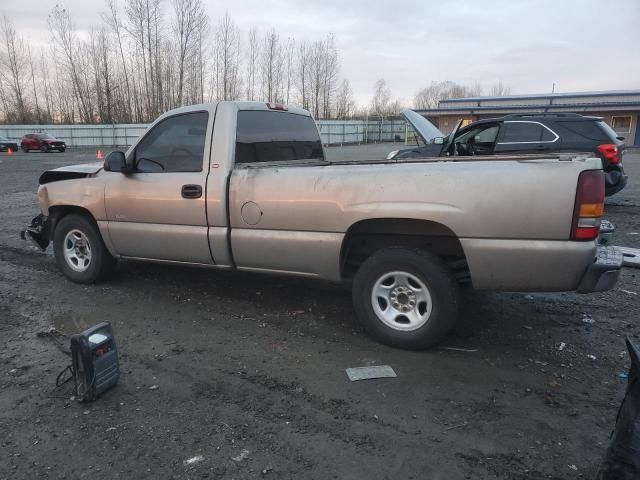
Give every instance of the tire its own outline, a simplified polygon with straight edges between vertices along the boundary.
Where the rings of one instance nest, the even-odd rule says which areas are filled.
[[[64,153],[66,149],[65,147],[61,147],[60,149],[59,147],[59,152],[62,153]]]
[[[29,150],[25,145],[21,145],[21,149],[23,152],[24,153],[28,153],[29,151]]]
[[[46,144],[42,144],[40,148],[40,150],[44,153],[49,153],[51,149],[50,149],[49,145]]]
[[[84,215],[72,213],[65,216],[58,222],[54,233],[53,244],[56,263],[63,274],[72,282],[87,284],[99,282],[108,276],[115,269],[116,259],[111,256],[104,244],[95,222]]]
[[[419,350],[434,346],[444,338],[454,325],[457,318],[460,301],[459,285],[449,268],[440,258],[427,252],[401,247],[391,247],[379,251],[367,259],[359,268],[354,279],[352,289],[353,303],[356,314],[369,334],[379,342],[402,349]]]

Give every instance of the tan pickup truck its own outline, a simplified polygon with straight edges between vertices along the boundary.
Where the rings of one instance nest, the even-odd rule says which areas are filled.
[[[48,171],[42,174],[38,193],[41,213],[22,234],[45,249],[52,240],[57,264],[64,275],[74,282],[91,283],[104,278],[114,267],[117,259],[132,259],[226,269],[315,277],[333,281],[352,281],[354,310],[369,332],[381,342],[405,348],[424,348],[439,342],[454,324],[460,300],[459,285],[467,282],[477,289],[520,291],[602,291],[615,285],[622,263],[621,253],[613,247],[597,247],[597,239],[604,202],[604,181],[600,160],[583,156],[459,157],[369,161],[330,161],[325,157],[315,122],[307,111],[275,104],[239,102],[222,102],[175,109],[161,116],[127,152],[111,152],[103,164],[75,165]]]

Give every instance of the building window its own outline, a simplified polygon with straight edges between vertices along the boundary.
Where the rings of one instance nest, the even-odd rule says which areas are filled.
[[[611,121],[611,125],[613,129],[616,133],[629,133],[631,130],[631,126],[632,116],[613,116]]]

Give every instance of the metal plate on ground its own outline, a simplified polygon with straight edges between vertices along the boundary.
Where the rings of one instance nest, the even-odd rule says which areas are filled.
[[[625,247],[616,247],[621,251],[623,255],[623,265],[631,267],[640,268],[640,249],[631,248]]]
[[[353,381],[381,378],[392,378],[397,376],[393,369],[387,365],[383,365],[379,366],[374,366],[362,367],[348,368],[345,370],[350,380]]]

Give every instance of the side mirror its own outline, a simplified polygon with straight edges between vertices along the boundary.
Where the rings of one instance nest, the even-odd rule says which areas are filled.
[[[107,155],[104,161],[104,170],[112,172],[126,172],[127,168],[126,159],[124,153],[120,151],[113,151]]]
[[[443,145],[444,143],[444,137],[435,137],[433,140],[433,144],[438,145]]]

